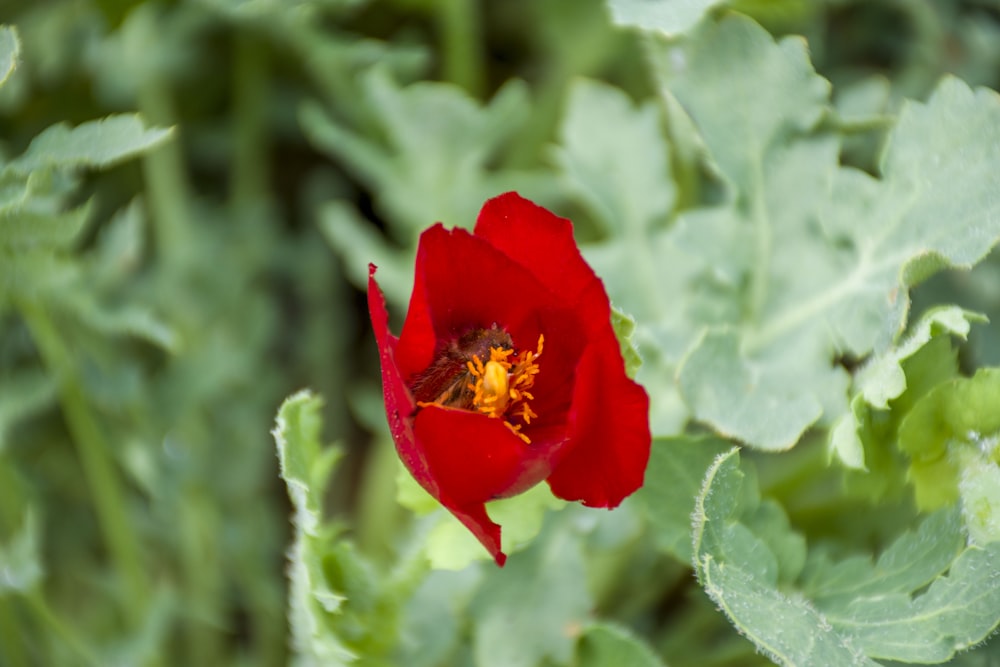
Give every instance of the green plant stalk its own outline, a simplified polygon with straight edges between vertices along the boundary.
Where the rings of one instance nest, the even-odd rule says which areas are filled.
[[[221,534],[216,509],[210,499],[197,489],[188,489],[181,500],[178,524],[180,531],[181,552],[185,582],[187,589],[186,597],[195,611],[186,618],[185,635],[188,665],[207,665],[220,664],[219,658],[222,654],[219,631],[222,621],[222,612],[220,608],[221,590],[217,541],[215,536]]]
[[[479,12],[477,0],[440,0],[434,4],[438,26],[441,34],[443,58],[442,71],[442,79],[460,85],[473,96],[480,99],[484,93],[485,80]]]
[[[20,667],[28,665],[23,649],[24,640],[28,633],[22,627],[14,605],[14,599],[10,596],[2,596],[0,600],[0,664],[7,665],[11,667]]]
[[[21,301],[18,305],[42,358],[50,373],[58,379],[60,403],[82,465],[85,478],[93,500],[100,528],[111,558],[125,585],[126,609],[132,621],[139,622],[149,590],[143,571],[139,544],[127,516],[125,496],[110,453],[111,449],[87,403],[86,394],[71,354],[61,338],[58,330],[42,306],[35,302]]]
[[[102,663],[98,658],[96,653],[68,626],[58,617],[54,613],[45,601],[40,592],[34,591],[25,596],[26,601],[39,622],[50,630],[52,635],[57,637],[79,657],[80,662],[73,664],[81,664],[93,667],[101,667]]]
[[[232,96],[235,113],[233,121],[233,149],[230,167],[230,203],[234,219],[238,219],[259,206],[262,197],[269,191],[268,174],[268,153],[266,141],[266,114],[268,95],[268,60],[263,44],[245,31],[238,31],[234,37],[233,53],[234,67]]]
[[[143,158],[146,186],[149,197],[158,255],[168,267],[182,264],[189,254],[193,236],[189,203],[191,199],[188,185],[185,178],[184,160],[179,137],[146,154]],[[166,87],[155,73],[150,72],[141,86],[139,92],[139,105],[142,115],[155,124],[165,126],[173,125],[176,117],[173,102]]]

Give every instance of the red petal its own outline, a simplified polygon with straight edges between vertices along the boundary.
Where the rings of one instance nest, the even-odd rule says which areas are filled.
[[[538,336],[537,317],[540,310],[560,307],[559,301],[531,273],[485,241],[462,229],[448,230],[438,223],[421,234],[416,260],[416,273],[414,289],[400,339],[397,358],[403,375],[408,378],[424,369],[432,362],[436,344],[459,336],[476,327],[488,328],[495,323],[500,324],[512,335],[519,346],[534,346]],[[534,330],[534,338],[523,344],[517,337],[526,330]]]
[[[464,524],[484,546],[493,557],[498,566],[503,567],[507,557],[502,551],[501,544],[501,527],[489,518],[484,505],[480,504],[462,509],[448,507],[449,511]]]
[[[411,416],[415,410],[416,406],[396,363],[396,346],[399,340],[391,335],[388,324],[388,315],[384,297],[374,278],[376,267],[370,263],[369,268],[368,303],[369,311],[380,356],[384,399],[389,426],[398,454],[406,467],[418,482],[434,497],[439,497],[439,490],[436,482],[429,471],[427,462],[416,441]]]
[[[505,496],[511,488],[535,484],[547,476],[550,469],[546,460],[536,460],[535,451],[505,426],[502,420],[462,410],[429,406],[420,410],[416,417],[414,429],[418,441],[423,449],[429,468],[441,491],[441,500],[458,507],[487,502]]]
[[[567,452],[548,479],[553,494],[565,500],[581,501],[587,506],[613,508],[642,485],[650,450],[651,437],[648,422],[648,397],[642,387],[626,377],[616,339],[610,334],[588,348],[579,363],[570,415],[569,436],[570,442]]]
[[[479,215],[474,233],[485,240],[532,273],[549,291],[559,297],[561,303],[577,310],[579,317],[592,332],[591,325],[598,325],[610,318],[610,306],[603,284],[583,258],[574,239],[572,222],[558,216],[513,192],[508,192],[486,202]]]

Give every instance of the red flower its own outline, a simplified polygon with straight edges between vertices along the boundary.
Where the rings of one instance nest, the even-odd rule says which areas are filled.
[[[521,493],[545,479],[556,496],[594,507],[614,507],[641,486],[649,454],[648,398],[644,390],[626,376],[618,342],[610,322],[610,303],[604,287],[582,257],[573,239],[571,223],[511,192],[485,202],[473,233],[436,224],[422,234],[417,252],[415,282],[407,315],[399,339],[390,334],[385,302],[370,265],[368,297],[370,314],[380,353],[385,407],[399,457],[417,481],[472,531],[502,567],[506,557],[501,550],[500,527],[487,516],[484,502]]]

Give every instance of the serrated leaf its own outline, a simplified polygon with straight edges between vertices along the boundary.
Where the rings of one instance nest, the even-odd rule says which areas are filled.
[[[636,493],[651,523],[660,546],[683,562],[690,563],[692,559],[691,543],[691,516],[706,470],[718,455],[730,449],[731,444],[719,439],[687,436],[680,436],[673,438],[657,438],[652,445],[644,486]]]
[[[664,663],[647,644],[631,633],[617,626],[602,623],[589,626],[581,637],[578,653],[577,667],[664,667]]]
[[[336,614],[345,598],[330,586],[323,560],[327,557],[328,537],[323,527],[322,498],[326,483],[341,452],[337,449],[322,449],[320,442],[321,419],[320,414],[321,400],[307,391],[302,391],[285,400],[278,412],[274,434],[282,477],[285,481],[294,509],[295,538],[289,554],[289,619],[292,631],[292,645],[296,655],[296,665],[347,665],[356,658],[330,626],[330,615]]]
[[[895,540],[874,562],[868,556],[853,556],[834,563],[828,560],[824,554],[813,554],[803,579],[803,590],[820,605],[828,605],[838,600],[848,602],[857,599],[919,590],[944,574],[964,547],[964,539],[958,514],[953,511],[939,511],[923,519],[916,531],[908,531]]]
[[[89,203],[61,213],[39,213],[26,209],[7,215],[0,215],[0,247],[16,252],[33,247],[47,247],[55,249],[67,249],[80,237],[90,217],[92,207]]]
[[[119,114],[99,120],[82,123],[74,128],[62,123],[50,127],[35,137],[22,155],[9,164],[8,168],[24,173],[47,168],[107,167],[145,152],[161,144],[171,136],[173,130],[158,128],[146,128],[142,118],[135,114]]]
[[[20,52],[20,43],[16,29],[12,26],[0,26],[0,87],[4,84],[15,69]]]
[[[638,28],[647,31],[658,31],[668,35],[676,35],[688,31],[714,6],[725,4],[722,0],[606,0],[614,22],[619,25]]]
[[[824,606],[823,611],[829,622],[854,644],[861,646],[868,655],[877,658],[907,662],[940,663],[982,641],[993,632],[1000,621],[1000,543],[993,543],[984,548],[968,547],[952,562],[947,575],[937,578],[925,592],[915,596],[911,592],[856,598],[837,605]]]
[[[532,667],[547,658],[558,663],[566,663],[571,658],[574,644],[574,629],[582,625],[588,615],[592,602],[587,591],[584,564],[579,542],[573,533],[565,529],[549,530],[526,551],[510,556],[503,570],[491,570],[472,603],[472,610],[475,620],[474,650],[475,662],[482,667]]]
[[[859,648],[834,630],[820,613],[804,598],[786,594],[778,590],[775,580],[755,563],[762,555],[761,544],[738,519],[742,511],[743,474],[740,470],[738,449],[732,449],[715,460],[709,469],[697,501],[694,517],[694,551],[696,572],[703,587],[736,627],[774,661],[783,665],[862,665],[876,667],[876,663],[865,657]]]
[[[687,284],[720,284],[697,318],[712,328],[693,348],[677,374],[683,394],[696,417],[723,432],[759,448],[780,449],[793,445],[804,430],[823,417],[829,425],[846,412],[847,374],[835,361],[844,352],[860,358],[891,341],[906,321],[908,286],[947,265],[967,266],[979,260],[1000,236],[1000,189],[1000,100],[987,93],[975,94],[956,80],[946,79],[926,105],[909,104],[892,133],[880,180],[839,165],[839,138],[816,125],[828,108],[828,84],[814,73],[800,40],[786,39],[776,43],[764,31],[744,18],[729,16],[716,23],[706,22],[682,44],[656,43],[654,66],[661,82],[691,114],[730,190],[731,201],[713,216],[684,214],[669,240],[704,256],[702,268],[687,279]],[[722,343],[725,359],[712,358]]]

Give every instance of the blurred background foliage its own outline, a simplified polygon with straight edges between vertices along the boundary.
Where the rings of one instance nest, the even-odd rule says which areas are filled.
[[[331,560],[351,598],[363,600],[351,645],[377,664],[440,665],[473,663],[506,639],[487,635],[469,649],[459,608],[486,624],[497,612],[485,599],[534,600],[541,575],[579,614],[618,622],[647,637],[671,665],[767,663],[714,610],[683,565],[651,549],[635,515],[612,521],[569,510],[554,517],[528,557],[504,571],[514,593],[490,569],[395,577],[390,597],[379,582],[398,566],[410,521],[396,505],[394,453],[385,432],[376,359],[361,291],[373,261],[395,317],[406,307],[417,234],[434,221],[470,227],[484,199],[512,188],[576,221],[582,242],[605,233],[562,176],[555,146],[568,93],[579,76],[605,81],[641,102],[656,95],[636,34],[612,26],[603,0],[183,0],[137,3],[126,0],[4,0],[0,23],[17,27],[21,48],[16,68],[0,92],[0,157],[5,163],[26,151],[33,137],[56,123],[76,124],[121,112],[139,112],[147,125],[174,130],[135,159],[55,169],[31,193],[42,214],[73,227],[63,237],[19,243],[0,225],[0,560],[0,664],[279,665],[288,661],[286,557],[291,511],[268,430],[282,398],[307,385],[323,396],[324,438],[341,442],[346,450],[326,497],[327,510],[358,546]],[[975,85],[1000,86],[1000,1],[734,0],[730,6],[755,18],[775,35],[804,34],[818,72],[832,81],[843,118],[893,112],[902,97],[924,97],[946,71]],[[991,260],[970,274],[940,276],[916,292],[916,304],[947,299],[1000,317],[999,264]],[[537,651],[531,664],[604,664],[594,657],[628,642],[618,625],[588,629],[577,655],[567,646]],[[881,134],[878,124],[858,128],[843,159],[873,171]],[[966,351],[975,366],[1000,360],[1000,345],[974,337]],[[573,594],[585,577],[589,594]]]

